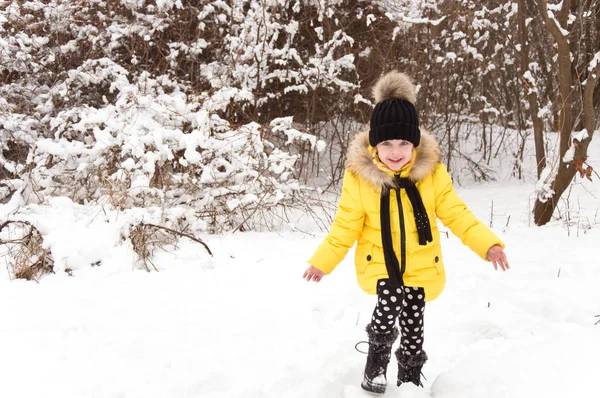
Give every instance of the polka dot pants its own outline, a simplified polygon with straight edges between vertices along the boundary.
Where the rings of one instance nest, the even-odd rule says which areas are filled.
[[[424,329],[423,317],[425,305],[425,296],[424,289],[420,287],[396,286],[392,286],[388,278],[377,281],[378,302],[373,313],[371,324],[374,330],[384,333],[393,330],[397,319],[399,323],[399,329],[401,333],[401,351],[411,355],[416,355],[421,353],[423,348],[423,327]]]

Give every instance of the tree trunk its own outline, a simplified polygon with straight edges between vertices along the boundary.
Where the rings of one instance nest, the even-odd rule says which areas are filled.
[[[544,202],[537,198],[534,208],[534,223],[539,226],[544,225],[551,220],[551,218],[561,196],[570,184],[577,172],[577,164],[580,158],[584,161],[587,159],[587,149],[593,136],[593,129],[588,131],[589,136],[576,146],[575,156],[572,162],[566,163],[561,160],[558,172],[552,186],[554,193],[551,198]]]
[[[563,34],[565,23],[561,24],[560,20],[565,18],[564,10],[569,8],[570,2],[565,1],[557,19],[549,16],[547,0],[538,0],[538,8],[546,28],[551,34],[557,44],[558,50],[558,71],[559,89],[558,98],[560,102],[558,120],[558,128],[560,136],[560,142],[558,162],[558,171],[551,184],[552,194],[548,197],[537,198],[534,207],[534,221],[537,226],[545,225],[551,218],[561,196],[571,182],[576,172],[573,162],[565,163],[563,160],[570,144],[571,133],[573,129],[573,106],[572,71],[571,54],[567,35]]]
[[[600,78],[600,63],[598,63],[592,68],[587,68],[589,72],[583,88],[582,98],[583,124],[588,136],[580,141],[574,139],[573,144],[575,148],[575,152],[572,161],[568,163],[562,161],[564,154],[561,146],[561,154],[558,172],[552,186],[554,192],[551,198],[544,203],[537,199],[534,209],[534,220],[537,225],[545,225],[551,218],[558,201],[563,193],[569,185],[577,172],[577,165],[587,160],[587,150],[595,131],[596,120],[596,116],[594,104],[594,96],[595,88]],[[595,55],[600,57],[600,51]]]
[[[537,171],[538,180],[541,176],[542,172],[546,166],[546,161],[544,140],[543,133],[543,123],[539,115],[539,111],[537,91],[537,86],[531,87],[531,83],[527,79],[523,78],[523,82],[527,91],[527,97],[529,104],[531,117],[533,124]],[[527,13],[525,0],[519,0],[518,5],[518,18],[519,34],[521,47],[519,53],[521,61],[521,70],[523,74],[529,71],[529,51],[527,37],[527,30],[525,21]]]

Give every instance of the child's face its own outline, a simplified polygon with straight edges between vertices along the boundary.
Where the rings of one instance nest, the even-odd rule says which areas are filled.
[[[395,139],[384,141],[376,145],[376,149],[380,160],[392,171],[398,171],[411,160],[413,147],[414,147],[412,143],[408,141]]]

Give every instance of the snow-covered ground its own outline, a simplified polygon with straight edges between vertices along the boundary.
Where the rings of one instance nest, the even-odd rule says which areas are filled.
[[[57,214],[46,214],[49,238],[65,259],[103,259],[102,266],[75,269],[73,278],[63,272],[45,277],[38,283],[0,277],[0,397],[15,398],[97,398],[366,397],[359,386],[366,356],[355,351],[354,344],[365,339],[364,329],[376,299],[363,293],[355,282],[352,252],[332,274],[318,284],[305,282],[301,277],[307,261],[325,233],[245,233],[203,237],[215,255],[211,259],[199,244],[184,240],[176,253],[162,253],[155,261],[161,272],[132,271],[132,259],[124,249],[111,250],[116,235],[87,220],[80,231],[67,226],[85,217],[64,199],[54,205]],[[600,182],[596,180],[572,192],[571,204],[582,217],[569,227],[558,221],[541,228],[530,225],[529,207],[533,184],[502,182],[458,188],[459,194],[486,224],[493,213],[493,227],[505,241],[512,270],[498,273],[463,246],[455,236],[442,237],[449,284],[443,294],[427,306],[425,347],[430,358],[423,370],[427,379],[423,389],[411,385],[395,386],[396,365],[392,363],[388,371],[389,387],[385,396],[463,398],[595,397],[598,393],[597,378],[600,373],[600,325],[594,325],[600,312]],[[86,238],[86,228],[97,228]]]

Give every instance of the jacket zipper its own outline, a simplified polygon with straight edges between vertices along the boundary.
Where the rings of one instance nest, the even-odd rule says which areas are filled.
[[[400,269],[400,275],[402,279],[406,268],[406,236],[403,209],[401,201],[400,187],[396,192],[396,197],[398,206],[400,229],[400,250],[401,254]],[[395,179],[398,184],[400,182],[400,178],[398,174],[395,174]]]

